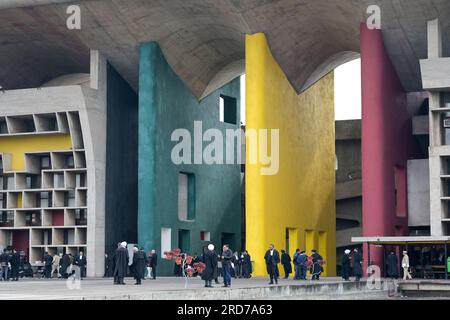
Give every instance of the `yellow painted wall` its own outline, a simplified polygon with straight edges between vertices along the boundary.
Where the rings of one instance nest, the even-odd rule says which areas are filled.
[[[30,135],[18,136],[0,137],[0,153],[4,153],[11,154],[12,158],[11,160],[12,164],[12,171],[21,171],[25,170],[25,158],[24,154],[28,152],[47,151],[71,150],[72,146],[71,139],[69,134],[63,134],[59,135]]]
[[[280,163],[278,174],[270,176],[260,175],[261,164],[249,164],[249,146],[247,142],[246,189],[246,244],[254,262],[254,274],[258,276],[266,275],[265,265],[263,255],[272,242],[278,250],[284,249],[286,241],[286,228],[297,229],[299,249],[306,249],[306,230],[311,231],[308,253],[319,245],[324,252],[320,252],[328,262],[326,276],[335,276],[335,142],[334,119],[334,76],[332,72],[302,94],[298,95],[273,57],[264,34],[246,35],[246,129],[280,129]]]

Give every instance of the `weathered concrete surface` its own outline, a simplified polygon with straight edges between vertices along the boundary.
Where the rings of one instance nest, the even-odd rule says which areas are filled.
[[[402,296],[411,297],[441,297],[450,298],[450,281],[446,280],[412,280],[408,281],[400,281],[398,285],[398,290]]]
[[[227,1],[201,0],[180,1],[176,0],[79,0],[69,4],[80,4],[82,16],[82,29],[73,31],[66,29],[67,3],[28,7],[15,7],[24,4],[43,4],[63,1],[28,1],[8,0],[0,8],[11,8],[0,10],[0,59],[2,66],[0,73],[0,85],[6,88],[35,87],[52,78],[66,73],[87,72],[89,61],[89,48],[101,50],[118,71],[136,88],[138,83],[138,42],[158,41],[169,63],[180,77],[198,97],[219,87],[227,80],[244,72],[242,61],[245,57],[244,50],[244,34],[264,32],[276,59],[297,91],[302,91],[336,66],[359,55],[359,24],[367,19],[366,11],[369,5],[379,5],[381,9],[382,26],[385,45],[396,70],[406,91],[422,90],[419,61],[427,57],[427,36],[426,25],[428,20],[439,18],[444,31],[450,27],[450,2],[446,0],[287,0],[278,1],[266,0]],[[450,33],[446,32],[442,48],[444,55],[449,53]]]
[[[240,300],[294,298],[317,299],[338,299],[351,297],[355,299],[361,299],[366,295],[374,295],[387,297],[388,284],[384,280],[380,289],[369,289],[365,282],[345,282],[338,278],[330,278],[322,279],[318,282],[286,280],[280,280],[279,285],[271,286],[267,285],[268,279],[264,278],[241,279],[233,280],[231,289],[223,288],[218,285],[212,289],[204,289],[204,282],[197,278],[188,279],[188,288],[184,289],[185,280],[181,278],[160,278],[156,280],[145,280],[142,286],[133,285],[134,281],[130,278],[125,281],[128,285],[122,286],[112,285],[112,279],[89,279],[81,281],[81,289],[68,290],[65,280],[55,279],[50,280],[38,279],[3,283],[0,287],[0,300],[7,300],[18,299],[29,300],[33,299],[44,300],[129,300]]]

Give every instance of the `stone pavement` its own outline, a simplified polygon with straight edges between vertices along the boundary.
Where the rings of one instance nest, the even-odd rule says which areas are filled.
[[[360,294],[366,292],[366,285],[363,281],[359,286],[353,282],[343,282],[341,278],[323,278],[318,282],[286,280],[280,280],[278,286],[268,286],[268,278],[233,279],[231,289],[217,285],[212,289],[206,289],[200,278],[188,278],[188,285],[186,290],[184,278],[165,277],[155,280],[145,280],[141,286],[135,285],[132,278],[125,279],[126,285],[113,285],[113,279],[96,278],[85,279],[78,283],[59,279],[23,279],[17,282],[0,282],[0,300],[22,299],[29,300],[60,300],[73,299],[77,300],[84,299],[94,300],[115,299],[127,299],[147,300],[156,299],[163,300],[167,299],[184,300],[216,299],[220,300],[235,299],[266,299],[308,295],[312,299],[317,296],[337,296],[345,294]]]

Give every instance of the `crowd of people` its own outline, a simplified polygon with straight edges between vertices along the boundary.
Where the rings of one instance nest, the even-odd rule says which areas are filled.
[[[223,245],[222,250],[216,253],[214,245],[209,243],[202,255],[194,254],[190,265],[181,265],[176,263],[174,270],[175,276],[184,276],[183,268],[190,268],[201,261],[204,265],[204,269],[199,275],[196,271],[192,276],[200,276],[205,282],[205,287],[212,287],[212,282],[219,284],[219,276],[223,277],[223,287],[230,287],[232,278],[252,278],[252,262],[250,254],[245,250],[240,253],[231,250],[228,244]],[[117,248],[110,254],[105,253],[105,266],[104,277],[113,277],[115,285],[125,285],[124,279],[130,275],[134,277],[136,286],[142,284],[142,279],[156,279],[158,260],[158,255],[154,249],[146,253],[142,247],[134,246],[131,259],[128,249],[128,245],[125,241],[117,244]],[[322,271],[323,258],[316,250],[312,250],[312,254],[308,257],[305,251],[296,250],[292,258],[285,250],[281,250],[281,255],[272,243],[265,254],[264,259],[270,280],[269,284],[277,284],[280,276],[278,266],[281,262],[287,280],[292,272],[292,263],[294,267],[294,280],[306,280],[307,271],[310,271],[312,280],[318,280]],[[75,256],[70,253],[53,254],[45,252],[42,259],[43,268],[41,272],[44,278],[59,278],[66,279],[78,271],[82,280],[86,275],[87,259],[82,250]],[[33,277],[33,272],[29,262],[21,263],[21,255],[14,249],[9,251],[5,249],[0,256],[0,278],[5,281],[10,279],[17,281],[19,277],[19,265],[30,271]],[[352,260],[359,261],[356,254]],[[182,253],[182,257],[188,254]]]

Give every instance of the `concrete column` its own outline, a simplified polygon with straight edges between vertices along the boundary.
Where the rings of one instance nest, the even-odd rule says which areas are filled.
[[[436,20],[428,21],[428,26],[427,31],[428,29],[428,59],[432,59],[441,58],[442,56],[442,42],[441,29],[440,24],[438,19],[434,19]]]

